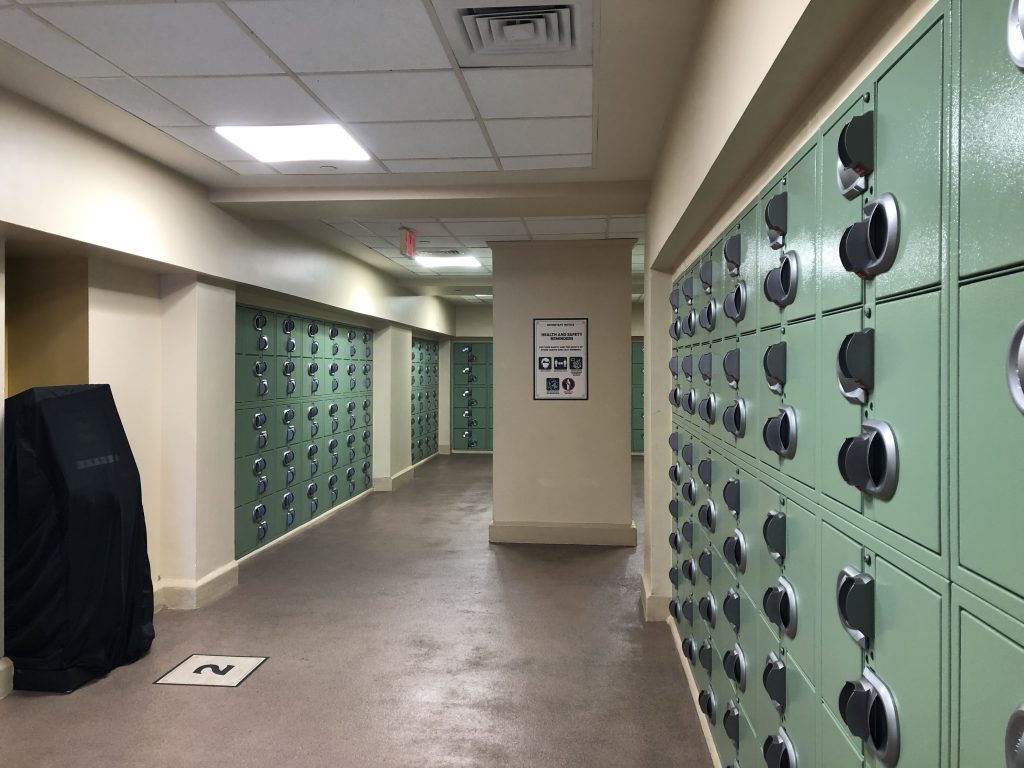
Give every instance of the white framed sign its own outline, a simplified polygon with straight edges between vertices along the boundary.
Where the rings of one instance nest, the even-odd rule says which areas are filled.
[[[588,318],[542,318],[534,320],[534,352],[532,361],[535,377],[534,400],[588,400]]]

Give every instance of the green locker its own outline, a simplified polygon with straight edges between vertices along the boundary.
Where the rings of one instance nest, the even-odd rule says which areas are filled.
[[[300,327],[301,335],[301,352],[302,356],[307,358],[324,359],[324,335],[319,322],[309,319],[303,319]]]
[[[815,419],[818,412],[817,396],[819,363],[818,358],[817,322],[809,321],[786,326],[782,337],[786,342],[786,381],[782,405],[788,425],[788,435],[780,434],[782,449],[789,448],[791,454],[777,463],[785,474],[810,488],[814,488],[818,451]]]
[[[1019,513],[1024,495],[1024,475],[1019,471],[1017,458],[1024,443],[1024,394],[1021,389],[1024,378],[1019,361],[1024,337],[1024,310],[1019,303],[1024,291],[1024,272],[961,286],[960,290],[959,391],[957,402],[959,503],[955,505],[953,525],[959,545],[958,566],[977,575],[1019,597],[1024,595],[1024,574],[1021,569],[1018,543],[1024,538],[1024,518]]]
[[[779,457],[767,445],[763,439],[765,423],[770,419],[778,416],[783,405],[782,398],[788,379],[788,344],[783,337],[781,328],[775,327],[759,331],[750,341],[756,344],[756,353],[753,357],[752,371],[756,384],[756,421],[752,420],[750,425],[755,437],[756,455],[763,462],[778,467]]]
[[[864,281],[845,268],[840,255],[840,245],[847,229],[862,218],[866,193],[873,168],[873,145],[874,115],[870,103],[870,95],[866,100],[863,90],[847,101],[833,117],[822,136],[821,201],[821,251],[818,282],[822,313],[859,304],[863,301]],[[836,165],[844,160],[854,166],[843,175]],[[855,168],[860,168],[865,174],[858,174]]]
[[[818,709],[817,721],[818,765],[830,768],[861,768],[864,764],[863,749],[860,741],[855,745],[847,736],[848,732],[845,727],[834,717],[830,708],[824,705]]]
[[[766,418],[762,418],[760,404],[761,390],[765,389],[766,397],[778,398],[767,390],[767,385],[762,368],[763,351],[760,347],[758,334],[754,333],[739,337],[725,352],[720,371],[726,382],[736,379],[736,386],[732,393],[732,402],[725,404],[722,414],[726,426],[732,428],[743,427],[733,439],[737,448],[749,457],[759,457],[765,449],[762,437],[762,425]],[[729,406],[737,403],[737,407],[730,412]]]
[[[270,359],[253,355],[235,355],[235,377],[236,403],[263,403],[274,399],[278,397],[275,378],[271,374],[271,368]]]
[[[878,79],[875,90],[876,137],[876,168],[873,180],[875,195],[893,194],[898,208],[898,248],[892,266],[874,278],[876,295],[882,297],[940,282],[942,272],[941,255],[945,253],[943,233],[942,197],[946,116],[944,108],[944,74],[946,21],[945,17],[935,23]],[[875,232],[892,224],[881,209],[872,215],[869,226],[875,239]],[[880,246],[873,249],[879,254],[884,248]]]
[[[631,431],[631,453],[644,453],[644,433],[642,429],[635,429]]]
[[[757,206],[753,206],[727,231],[723,246],[724,271],[728,277],[725,282],[721,308],[725,325],[724,335],[739,334],[755,331],[758,326],[758,313],[762,295],[762,289],[759,277],[758,257],[760,241],[760,232]]]
[[[756,766],[763,764],[762,741],[759,735],[755,730],[752,721],[745,708],[746,700],[740,700],[740,707],[741,714],[739,740],[737,754],[740,768],[747,765]]]
[[[895,436],[895,461],[886,450],[887,468],[895,464],[898,477],[895,493],[889,501],[864,495],[863,508],[866,515],[884,527],[935,552],[940,552],[940,516],[942,505],[940,490],[940,353],[939,340],[944,338],[940,326],[940,297],[938,293],[929,293],[878,305],[875,312],[875,385],[867,412],[871,419],[888,424]]]
[[[960,154],[959,195],[960,275],[969,275],[1024,261],[1020,246],[1024,239],[1024,221],[1019,213],[1024,209],[1024,192],[1020,185],[1020,147],[1024,145],[1024,126],[1018,118],[1020,104],[1024,102],[1024,61],[1014,62],[1007,42],[1012,39],[1020,52],[1021,29],[1008,28],[1007,0],[973,0],[961,4],[960,19]]]
[[[272,343],[278,356],[301,356],[301,347],[298,336],[301,319],[289,314],[277,313],[275,317],[275,339]]]
[[[266,504],[261,507],[255,503],[242,505],[235,508],[235,545],[236,557],[241,557],[253,551],[268,540],[269,523],[266,519]]]
[[[274,314],[266,311],[248,307],[240,306],[236,308],[236,354],[271,356],[275,354]]]
[[[958,586],[953,586],[953,698],[954,716],[952,729],[954,766],[1019,766],[1024,750],[1024,627],[1019,620],[990,606]]]

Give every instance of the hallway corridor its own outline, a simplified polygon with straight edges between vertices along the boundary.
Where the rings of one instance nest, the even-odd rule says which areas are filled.
[[[536,768],[628,768],[711,765],[666,625],[643,623],[638,606],[642,549],[488,545],[492,466],[490,456],[441,456],[416,471],[416,481],[392,493],[375,493],[310,529],[241,566],[239,587],[212,606],[193,612],[162,611],[156,616],[157,638],[148,657],[68,696],[16,693],[0,703],[0,763],[11,768],[73,768],[231,766],[440,768],[444,766],[510,766]],[[269,657],[239,688],[157,686],[152,682],[194,653]],[[642,462],[633,459],[634,516],[642,522]]]

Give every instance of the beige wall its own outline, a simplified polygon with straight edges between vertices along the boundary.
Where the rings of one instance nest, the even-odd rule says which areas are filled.
[[[140,473],[148,539],[148,549],[154,583],[157,587],[162,576],[161,539],[161,417],[160,404],[164,395],[164,377],[161,365],[162,333],[162,307],[159,275],[114,263],[104,258],[92,257],[88,261],[88,322],[82,324],[88,331],[88,382],[109,384]],[[174,394],[173,375],[167,385],[168,394]]]
[[[406,328],[390,326],[377,333],[374,338],[373,409],[373,486],[379,490],[391,490],[404,479],[411,479],[411,474],[405,473],[411,465],[411,434],[410,425],[412,388],[410,373],[410,364],[412,349],[412,332]]]
[[[456,338],[491,338],[493,334],[493,304],[472,304],[456,303],[455,308],[455,334]]]
[[[213,277],[298,296],[333,307],[447,334],[454,330],[454,313],[451,305],[437,297],[411,295],[388,276],[347,255],[326,248],[280,227],[242,220],[211,204],[205,189],[116,144],[9,93],[0,90],[0,168],[4,168],[4,182],[0,187],[0,221],[54,234]]]
[[[88,328],[88,261],[80,256],[34,255],[27,249],[15,249],[13,244],[8,247],[6,285],[10,292],[6,309],[7,340],[6,357],[7,392],[12,395],[33,387],[81,384],[88,382],[89,345]]]
[[[632,303],[631,326],[631,335],[634,337],[644,337],[644,303]]]
[[[494,287],[494,518],[491,540],[569,543],[635,543],[635,530],[632,526],[630,479],[630,340],[631,292],[630,241],[584,241],[493,243]],[[589,317],[589,400],[567,402],[533,401],[533,319],[545,317]]]

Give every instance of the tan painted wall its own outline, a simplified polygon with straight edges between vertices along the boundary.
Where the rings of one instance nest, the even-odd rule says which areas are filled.
[[[142,479],[142,494],[147,528],[149,556],[154,583],[158,584],[162,575],[161,540],[161,512],[163,500],[161,490],[161,399],[166,394],[174,397],[175,381],[164,376],[161,366],[162,332],[162,307],[159,275],[114,263],[104,258],[92,257],[88,261],[88,354],[88,382],[109,384]]]
[[[631,521],[630,480],[630,330],[631,306],[630,241],[493,243],[494,287],[494,524],[539,523],[562,525],[600,524],[627,527]],[[533,401],[533,319],[541,317],[589,317],[589,401],[559,402]]]
[[[635,337],[644,337],[644,303],[632,303],[631,326],[631,335]]]
[[[392,490],[393,479],[411,466],[411,433],[410,426],[412,385],[409,373],[412,348],[412,332],[407,328],[390,326],[375,334],[374,342],[373,397],[374,401],[373,424],[373,471],[375,488]],[[385,407],[377,407],[377,403],[382,403]]]
[[[9,293],[6,310],[7,340],[7,391],[12,395],[33,387],[78,384],[87,383],[89,368],[88,307],[88,261],[80,256],[34,255],[13,246],[8,248],[6,286]]]
[[[242,220],[211,204],[205,189],[128,150],[7,92],[0,91],[0,168],[4,168],[4,182],[0,187],[0,220],[226,280],[302,297],[333,307],[443,333],[454,331],[454,310],[440,298],[411,295],[386,275],[347,255],[333,251],[279,227]]]
[[[455,337],[460,338],[491,338],[493,334],[493,304],[480,305],[457,303],[455,307]]]

